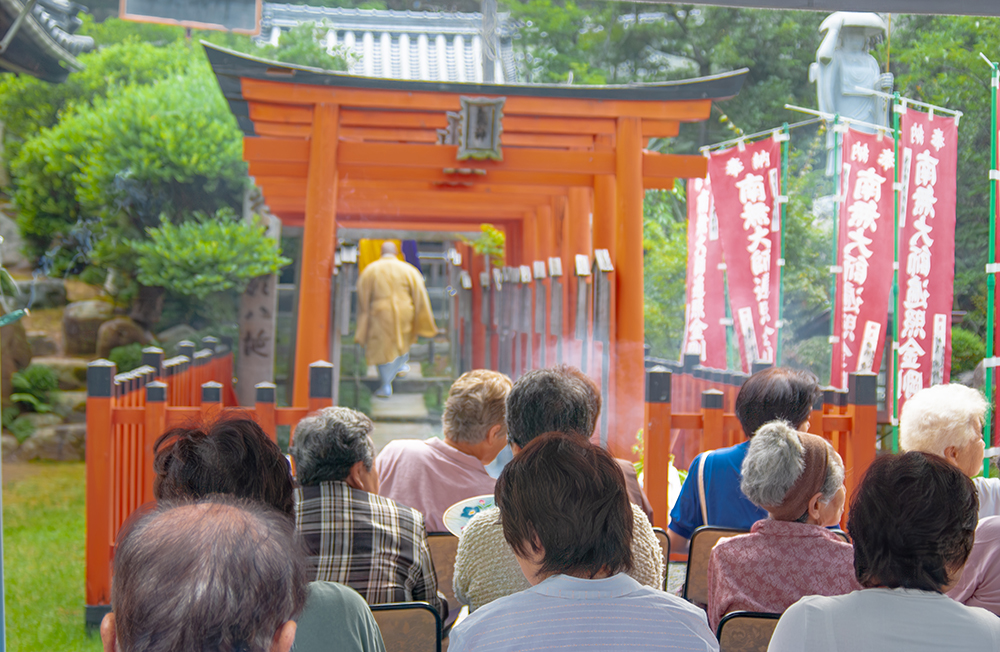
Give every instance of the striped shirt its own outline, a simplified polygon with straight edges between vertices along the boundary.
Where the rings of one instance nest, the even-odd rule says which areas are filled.
[[[591,649],[596,650],[656,650],[719,651],[719,643],[708,627],[705,611],[679,598],[659,590],[643,586],[624,573],[607,578],[594,580],[555,575],[526,590],[494,601],[476,611],[456,626],[449,635],[449,652],[476,650],[487,652]]]
[[[437,592],[437,580],[426,537],[422,515],[413,509],[372,493],[350,487],[345,482],[325,482],[318,485],[297,488],[295,509],[296,529],[301,533],[307,552],[307,569],[311,580],[339,582],[353,588],[371,604],[393,603],[411,601],[426,601],[438,610],[443,619],[447,613]]]

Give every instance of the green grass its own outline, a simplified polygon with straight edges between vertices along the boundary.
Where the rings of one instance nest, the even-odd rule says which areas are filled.
[[[6,581],[6,617],[8,649],[14,652],[92,652],[101,650],[99,635],[87,637],[84,626],[85,469],[83,463],[60,463],[56,464],[33,464],[4,470],[5,476],[11,471],[9,481],[5,478],[3,493],[4,568]]]

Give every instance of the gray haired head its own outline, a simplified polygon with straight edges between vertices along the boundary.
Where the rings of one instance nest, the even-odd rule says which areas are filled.
[[[120,531],[115,551],[112,602],[116,648],[120,652],[185,652],[193,650],[219,650],[247,652],[269,652],[278,631],[304,607],[307,581],[303,555],[291,518],[259,502],[216,494],[196,502],[176,503],[162,501],[153,509],[134,517]]]
[[[772,421],[760,427],[750,442],[748,451],[742,466],[741,490],[752,503],[759,506],[780,504],[805,469],[804,448],[796,430],[786,421]],[[834,497],[844,481],[844,465],[839,456],[831,451],[828,460],[826,477],[821,489],[822,502],[827,503]]]
[[[344,407],[330,407],[321,410],[301,420],[295,429],[293,445],[289,451],[295,463],[297,479],[302,486],[314,486],[324,482],[339,481],[346,479],[355,463],[363,462],[365,468],[370,471],[374,460],[374,446],[370,436],[374,428],[372,421],[363,413]]]

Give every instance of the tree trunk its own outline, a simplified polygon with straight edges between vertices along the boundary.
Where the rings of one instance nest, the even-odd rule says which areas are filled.
[[[161,317],[164,301],[164,287],[150,287],[139,285],[138,292],[133,302],[130,314],[131,319],[146,329],[151,331]]]

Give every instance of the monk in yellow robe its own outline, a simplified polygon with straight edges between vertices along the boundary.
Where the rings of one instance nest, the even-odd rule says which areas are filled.
[[[401,371],[407,371],[409,349],[419,336],[432,337],[438,334],[422,274],[412,265],[397,258],[397,247],[392,241],[382,244],[382,258],[367,265],[359,277],[357,286],[358,314],[355,340],[364,346],[367,362],[377,367],[381,384],[375,395],[379,397],[391,396],[393,378]]]

